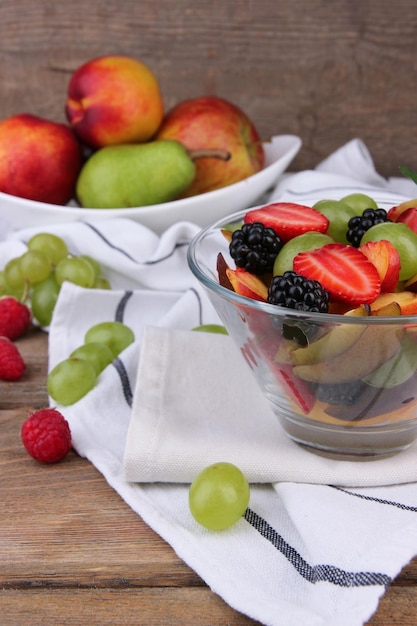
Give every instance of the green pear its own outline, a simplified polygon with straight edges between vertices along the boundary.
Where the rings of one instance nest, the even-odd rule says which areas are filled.
[[[77,181],[76,192],[79,203],[85,208],[123,208],[145,206],[168,202],[177,198],[194,180],[196,169],[193,159],[182,144],[175,140],[162,140],[139,144],[127,144],[104,147],[93,153],[83,166]]]

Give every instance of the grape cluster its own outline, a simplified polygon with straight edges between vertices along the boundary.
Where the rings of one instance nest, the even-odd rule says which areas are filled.
[[[65,406],[72,405],[83,397],[95,387],[99,375],[118,355],[134,341],[134,333],[127,325],[116,321],[100,322],[92,327],[84,335],[84,342],[71,353],[68,358],[58,363],[51,371],[48,376],[47,383],[48,392],[52,399],[59,404]]]
[[[70,254],[66,242],[60,237],[50,233],[37,233],[28,240],[27,250],[21,255],[11,259],[0,273],[0,295],[10,295],[23,302],[27,301],[32,311],[33,318],[43,327],[49,326],[62,283],[68,281],[86,288],[92,288],[111,289],[110,284],[102,274],[100,264],[94,259],[87,255],[77,256]]]

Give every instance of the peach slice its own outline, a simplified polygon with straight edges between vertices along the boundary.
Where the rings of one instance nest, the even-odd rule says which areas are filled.
[[[392,221],[398,221],[399,216],[410,208],[417,207],[417,198],[415,198],[404,202],[389,209],[387,213],[388,218]]]
[[[383,239],[376,241],[369,241],[358,248],[363,252],[370,262],[374,265],[378,272],[381,282],[381,292],[393,292],[396,288],[398,283],[401,266],[400,256],[394,245],[388,240]]]
[[[413,315],[417,314],[417,293],[410,291],[402,291],[400,292],[380,294],[371,305],[371,314],[381,314],[380,310],[384,307],[395,302],[398,304],[401,310],[401,315]]]
[[[417,233],[417,207],[413,206],[401,213],[397,219],[397,222],[401,222],[406,224],[410,229]]]
[[[230,268],[226,268],[225,273],[232,286],[234,291],[239,294],[258,301],[267,301],[268,289],[264,282],[258,277],[248,272],[242,268],[238,268],[234,270]]]

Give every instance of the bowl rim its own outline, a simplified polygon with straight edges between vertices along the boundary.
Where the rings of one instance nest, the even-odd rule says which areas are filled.
[[[205,288],[226,300],[231,301],[238,305],[257,310],[274,316],[279,315],[287,319],[309,321],[324,324],[339,323],[381,325],[417,325],[417,315],[385,316],[349,316],[345,314],[309,312],[299,311],[278,305],[274,305],[266,302],[255,300],[237,293],[223,286],[204,271],[197,259],[197,248],[202,241],[212,234],[220,233],[221,227],[239,222],[247,212],[280,201],[275,200],[268,203],[235,212],[226,216],[203,228],[196,234],[190,242],[187,251],[187,260],[189,268],[196,278]],[[309,204],[307,200],[303,200],[303,204]]]

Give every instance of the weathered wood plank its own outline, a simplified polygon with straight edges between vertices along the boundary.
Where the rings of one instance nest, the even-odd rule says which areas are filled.
[[[23,590],[0,590],[0,603],[2,610],[2,623],[6,626],[31,626],[35,624],[55,625],[86,624],[90,626],[101,625],[105,623],[141,626],[169,626],[173,625],[190,626],[253,626],[259,623],[235,611],[207,588],[203,587],[175,589],[170,588],[108,589],[55,589],[35,588]],[[416,626],[417,616],[415,609],[417,598],[416,590],[393,588],[382,600],[378,610],[368,622],[366,626]]]
[[[142,626],[226,626],[250,626],[258,623],[233,610],[207,588],[185,589],[146,589],[102,590],[98,589],[84,590],[61,590],[35,589],[20,591],[12,590],[0,591],[0,603],[2,611],[2,623],[6,626],[27,626],[35,624],[43,624],[47,626],[78,624],[87,624],[91,626],[100,626],[104,624]]]

